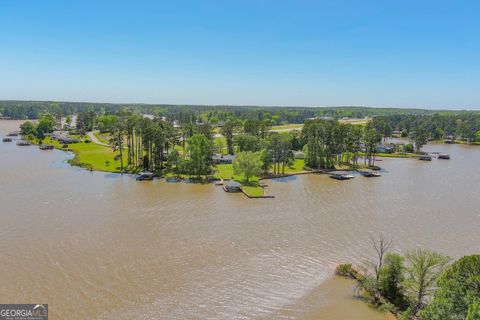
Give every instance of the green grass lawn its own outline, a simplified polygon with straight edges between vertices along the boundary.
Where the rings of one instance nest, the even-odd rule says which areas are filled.
[[[247,183],[245,176],[241,175],[234,175],[233,168],[232,164],[220,164],[215,167],[216,172],[214,177],[219,179],[223,178],[224,179],[231,179],[239,182],[243,185],[242,189],[250,196],[260,196],[264,195],[264,191],[259,182],[259,177],[251,177]]]
[[[120,172],[120,160],[116,161],[113,158],[119,153],[114,152],[112,148],[92,143],[86,143],[82,142],[68,145],[68,148],[62,148],[62,145],[57,141],[47,137],[43,142],[45,144],[51,144],[56,148],[65,151],[71,151],[76,155],[70,162],[71,164],[87,168],[92,170],[96,170],[108,172]],[[124,160],[124,165],[126,164],[127,156],[125,151],[123,156]]]
[[[338,121],[341,123],[346,124],[361,125],[363,126],[367,124],[371,119],[358,119],[352,118],[354,119],[339,119]]]
[[[256,197],[263,196],[264,194],[264,189],[261,187],[257,185],[243,185],[242,187],[243,191],[249,195],[249,196]]]
[[[468,144],[467,141],[463,140],[459,140],[457,139],[453,141],[457,144]],[[473,141],[469,144],[472,145],[480,145],[480,141]]]
[[[233,168],[232,164],[219,164],[214,169],[216,172],[214,176],[219,179],[236,179],[240,177],[234,175]]]
[[[272,130],[292,130],[296,129],[301,130],[303,128],[303,124],[286,124],[284,125],[273,126],[271,129]]]
[[[411,153],[377,153],[376,156],[378,157],[382,157],[399,158],[411,158],[416,156],[415,154]]]
[[[304,159],[295,159],[294,163],[291,167],[285,166],[285,171],[284,169],[285,174],[292,174],[304,172],[309,171],[304,169]],[[270,172],[273,172],[273,165],[270,169]],[[280,172],[282,170],[281,166],[280,168]]]
[[[217,153],[224,154],[228,154],[228,150],[226,140],[226,138],[222,136],[223,137],[215,137],[214,140],[215,152]]]
[[[233,179],[241,182],[245,180],[245,176],[239,176],[234,174],[233,169],[233,164],[220,164],[215,167],[216,172],[215,176],[216,178]],[[292,174],[304,172],[309,171],[304,169],[304,159],[296,159],[292,167],[285,166],[285,174]],[[258,181],[259,177],[253,177],[249,179],[252,181]],[[273,172],[273,165],[270,169],[270,172]]]

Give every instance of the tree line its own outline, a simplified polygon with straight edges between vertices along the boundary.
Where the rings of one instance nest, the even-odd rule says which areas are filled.
[[[425,135],[427,139],[433,139],[437,140],[449,137],[457,137],[469,142],[480,141],[480,114],[477,112],[462,112],[458,113],[450,112],[442,112],[428,115],[394,114],[379,117],[390,130],[402,132],[403,136],[407,137],[411,134]]]
[[[418,118],[431,117],[431,122],[435,123],[445,132],[451,132],[456,130],[457,125],[455,121],[459,119],[463,120],[472,116],[478,119],[479,111],[446,111],[415,109],[389,108],[376,108],[349,106],[335,107],[302,107],[298,106],[288,107],[237,106],[179,105],[153,104],[121,104],[99,103],[42,101],[0,101],[0,114],[15,119],[38,119],[45,114],[51,114],[65,116],[79,113],[90,112],[97,114],[113,114],[126,110],[136,113],[144,113],[165,118],[169,121],[177,120],[183,123],[188,122],[206,122],[214,124],[236,119],[242,120],[251,119],[263,121],[268,121],[270,125],[278,125],[288,123],[302,123],[308,119],[318,117],[331,117],[337,120],[344,117],[357,118],[372,117],[376,116],[387,117],[389,123],[393,128],[409,130],[411,126],[415,127]],[[443,124],[444,119],[447,123]]]

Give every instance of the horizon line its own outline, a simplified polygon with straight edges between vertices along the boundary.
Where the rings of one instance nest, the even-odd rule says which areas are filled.
[[[405,106],[401,107],[393,107],[387,106],[383,107],[375,106],[353,105],[310,106],[304,105],[266,105],[232,104],[200,104],[168,103],[156,103],[134,102],[116,102],[94,101],[79,101],[55,100],[29,99],[25,100],[17,99],[0,99],[0,103],[3,102],[46,102],[69,103],[96,104],[123,105],[134,105],[157,106],[183,106],[206,107],[245,107],[268,108],[304,108],[317,109],[340,108],[358,108],[381,109],[396,109],[415,110],[438,111],[453,111],[476,112],[480,112],[480,109],[449,109],[435,108],[431,109],[423,107],[409,107]]]

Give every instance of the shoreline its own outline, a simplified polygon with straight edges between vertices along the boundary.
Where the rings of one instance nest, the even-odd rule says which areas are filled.
[[[378,310],[366,303],[362,297],[355,294],[355,289],[356,285],[354,280],[341,277],[331,274],[317,286],[307,293],[303,298],[274,314],[277,318],[287,318],[299,316],[305,320],[347,319],[376,320],[396,320],[394,315]]]

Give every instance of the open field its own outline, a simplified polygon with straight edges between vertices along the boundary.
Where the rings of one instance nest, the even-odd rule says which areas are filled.
[[[339,119],[338,121],[341,123],[346,124],[361,125],[365,125],[371,120],[370,118],[364,119],[365,118],[359,119],[351,118],[353,119]]]
[[[304,125],[302,124],[287,124],[283,125],[274,126],[269,130],[272,132],[287,132],[295,130],[297,130],[301,131]],[[346,124],[361,125],[365,125],[371,120],[370,118],[364,119],[366,118],[359,119],[354,118],[350,119],[339,119],[338,122],[341,123]]]
[[[270,132],[287,132],[295,130],[301,131],[303,127],[303,124],[287,124],[285,125],[273,126],[270,130]]]

